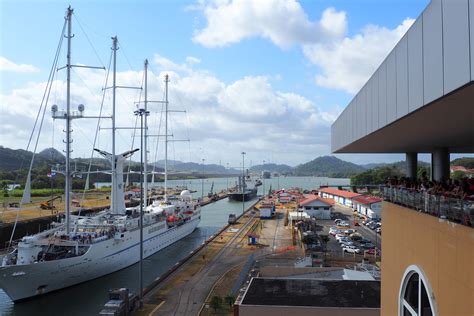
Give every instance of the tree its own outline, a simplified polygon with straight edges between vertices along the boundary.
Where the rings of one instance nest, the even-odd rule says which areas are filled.
[[[459,171],[455,171],[451,174],[451,178],[455,180],[459,180],[467,176],[465,172],[458,170]]]
[[[229,308],[232,308],[232,306],[235,300],[234,296],[233,296],[230,294],[229,294],[224,298],[225,302],[229,305]]]
[[[214,312],[217,312],[217,308],[218,309],[221,307],[222,303],[222,298],[218,296],[214,296],[211,298],[210,305],[214,310]]]

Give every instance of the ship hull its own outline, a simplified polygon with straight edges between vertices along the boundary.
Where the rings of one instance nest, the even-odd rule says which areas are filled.
[[[228,195],[229,199],[229,200],[238,202],[247,201],[248,201],[256,197],[257,193],[257,192],[256,188],[255,190],[247,191],[245,193],[239,192],[235,192]]]
[[[14,302],[32,298],[107,275],[139,262],[139,229],[131,231],[124,232],[123,238],[117,239],[112,238],[92,245],[84,255],[65,259],[41,262],[25,265],[19,265],[0,267],[0,286]],[[143,254],[144,258],[151,256],[160,250],[191,234],[199,224],[200,216],[196,216],[179,226],[167,228],[165,221],[144,227],[143,245],[144,249]]]

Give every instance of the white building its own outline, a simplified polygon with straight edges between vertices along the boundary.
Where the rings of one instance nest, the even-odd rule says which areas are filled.
[[[352,208],[353,206],[353,198],[357,197],[362,195],[360,194],[348,191],[336,189],[337,188],[320,188],[318,193],[320,197],[325,198],[333,199],[335,202],[341,205],[347,206]]]
[[[319,196],[315,195],[308,195],[305,199],[299,202],[299,209],[307,213],[311,217],[318,219],[331,219],[331,213],[332,207],[334,203],[332,200],[323,198]]]
[[[353,198],[354,209],[360,214],[365,216],[371,219],[381,219],[382,199],[376,197],[366,196],[360,196]]]

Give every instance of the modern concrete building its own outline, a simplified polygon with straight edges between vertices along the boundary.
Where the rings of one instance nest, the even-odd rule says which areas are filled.
[[[405,153],[408,164],[408,173],[410,177],[416,177],[417,153],[432,153],[432,177],[436,180],[449,177],[449,153],[474,153],[474,0],[433,0],[426,8],[334,123],[332,127],[332,152],[337,153]]]
[[[332,126],[332,150],[336,153],[406,153],[409,176],[414,178],[416,174],[417,153],[432,153],[432,179],[439,180],[450,177],[449,153],[474,153],[474,0],[432,0],[416,21],[342,113]],[[411,196],[409,192],[405,192],[406,200],[396,197],[396,202],[405,206],[384,202],[382,206],[384,234],[382,244],[381,315],[450,315],[463,316],[474,315],[474,215],[474,205],[467,201],[458,201],[451,203],[442,197],[434,197],[434,202],[420,194]]]

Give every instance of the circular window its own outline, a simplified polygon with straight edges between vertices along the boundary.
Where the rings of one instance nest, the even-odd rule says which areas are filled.
[[[400,289],[399,306],[399,316],[436,316],[433,294],[427,279],[421,269],[414,265],[411,265],[405,272]]]

